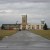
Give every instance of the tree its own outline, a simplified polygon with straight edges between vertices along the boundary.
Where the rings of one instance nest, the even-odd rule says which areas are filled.
[[[4,26],[2,24],[1,29],[4,29]]]
[[[43,27],[44,31],[45,30],[49,29],[47,28],[47,24],[45,23]]]

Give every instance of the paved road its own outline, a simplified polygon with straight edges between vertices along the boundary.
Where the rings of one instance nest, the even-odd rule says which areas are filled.
[[[0,42],[0,50],[50,50],[50,40],[48,40],[38,35],[32,33],[28,31],[19,31],[19,32],[11,36],[5,38],[1,41]]]

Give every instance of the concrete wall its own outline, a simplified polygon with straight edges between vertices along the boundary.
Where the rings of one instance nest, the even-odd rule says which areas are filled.
[[[38,31],[40,29],[41,30],[42,30],[41,25],[42,24],[39,24],[39,28],[38,30],[37,27],[37,25],[36,24],[32,25],[31,24],[29,25],[30,24],[26,25],[26,29],[37,29]],[[22,30],[22,25],[20,25],[20,29]],[[32,28],[32,27],[33,27],[34,28]]]
[[[22,25],[20,25],[20,29],[22,30]]]
[[[44,28],[42,28],[40,23],[39,25],[39,28],[38,29],[37,28],[37,25],[36,24],[32,25],[31,24],[26,26],[30,29],[35,29],[39,30],[37,29],[43,30],[42,29]],[[43,26],[43,25],[42,24],[42,26]]]

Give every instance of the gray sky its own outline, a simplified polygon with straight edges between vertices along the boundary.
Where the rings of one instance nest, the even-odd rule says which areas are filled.
[[[43,18],[49,27],[50,27],[50,1],[48,0],[39,0],[41,1],[37,0],[0,0],[0,25],[4,23],[6,24],[9,23],[16,23],[17,20],[19,24],[20,22],[21,24],[21,18],[22,16],[20,15],[27,14],[28,18],[28,23],[40,23],[40,22]]]

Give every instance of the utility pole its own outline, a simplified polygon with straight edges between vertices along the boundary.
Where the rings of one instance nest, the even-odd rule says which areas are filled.
[[[16,21],[16,31],[17,29],[17,22],[19,21]]]

